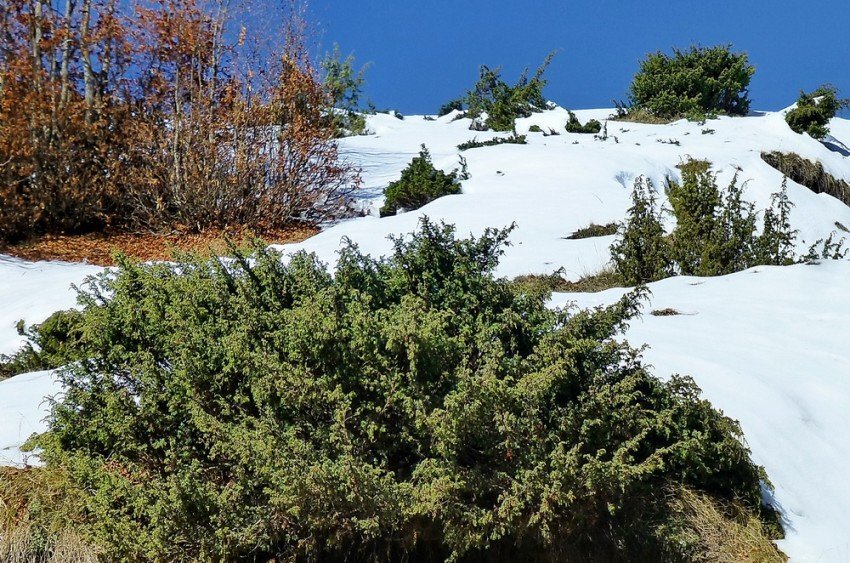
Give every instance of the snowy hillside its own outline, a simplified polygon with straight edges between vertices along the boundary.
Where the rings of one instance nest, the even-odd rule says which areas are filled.
[[[781,112],[712,120],[702,125],[682,120],[666,126],[609,121],[607,140],[564,132],[568,112],[560,108],[517,121],[517,133],[528,134],[528,145],[503,145],[458,152],[457,145],[475,137],[482,140],[508,134],[469,131],[469,119],[453,120],[451,115],[432,121],[413,115],[401,120],[384,113],[368,118],[372,135],[343,139],[344,154],[362,166],[365,186],[359,203],[373,215],[344,221],[299,244],[284,246],[286,252],[302,249],[317,253],[324,262],[333,263],[342,238],[349,237],[367,253],[382,254],[390,250],[388,235],[412,232],[422,215],[457,225],[459,234],[479,234],[486,228],[517,224],[498,274],[551,273],[561,267],[571,281],[598,271],[608,263],[612,236],[569,241],[565,237],[591,223],[603,224],[624,219],[635,176],[649,175],[661,194],[664,177],[678,175],[676,165],[690,157],[710,160],[724,186],[737,171],[746,185],[744,197],[763,209],[781,185],[782,175],[761,160],[760,152],[777,150],[819,160],[832,175],[850,180],[850,120],[833,119],[830,146],[790,131]],[[850,261],[781,267],[762,267],[719,278],[671,278],[651,285],[653,300],[642,319],[634,322],[626,336],[633,345],[650,344],[645,356],[661,377],[677,372],[691,374],[714,405],[740,421],[756,462],[764,465],[775,487],[775,501],[783,514],[787,536],[779,545],[795,561],[850,561],[850,490],[843,472],[850,460],[850,280]],[[70,285],[99,270],[93,266],[25,262],[0,255],[0,353],[12,353],[22,343],[14,328],[15,321],[40,322],[54,310],[75,305]],[[414,212],[378,219],[383,191],[425,143],[437,167],[449,170],[459,166],[459,154],[467,159],[470,176],[460,195],[443,197]],[[0,381],[0,463],[22,463],[17,447],[31,432],[39,430],[46,407],[42,397],[58,391],[49,373],[43,372]],[[836,222],[850,226],[850,206],[789,181],[793,226],[799,230],[798,251],[836,230]],[[557,294],[553,305],[574,301],[582,307],[612,303],[624,289],[594,294]],[[607,118],[611,110],[576,111],[580,120]],[[662,308],[673,308],[681,315],[656,317],[647,313]],[[532,125],[561,133],[555,137],[527,131]]]

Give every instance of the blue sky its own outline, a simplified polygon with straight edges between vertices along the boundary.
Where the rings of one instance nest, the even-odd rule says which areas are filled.
[[[380,109],[393,108],[405,113],[430,113],[473,86],[479,65],[502,66],[506,80],[512,83],[524,66],[536,67],[552,49],[559,52],[548,72],[547,97],[568,108],[610,107],[612,99],[626,99],[629,81],[646,52],[700,44],[732,43],[735,50],[747,52],[757,71],[749,88],[754,109],[777,109],[792,104],[801,88],[812,89],[822,83],[831,82],[850,98],[850,7],[845,0],[674,1],[644,0],[456,0],[409,1],[405,0],[311,0],[310,9],[313,22],[321,31],[321,46],[327,51],[337,42],[344,53],[353,53],[359,64],[368,63],[366,96]]]

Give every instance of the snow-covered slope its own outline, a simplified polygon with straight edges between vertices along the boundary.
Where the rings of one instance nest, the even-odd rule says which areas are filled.
[[[608,140],[564,132],[568,112],[560,108],[517,121],[518,134],[526,133],[532,124],[562,133],[556,136],[528,133],[528,145],[504,145],[464,151],[471,176],[460,195],[444,197],[417,211],[383,219],[376,218],[383,190],[426,143],[437,166],[449,170],[458,166],[458,144],[476,137],[481,140],[507,134],[471,132],[468,120],[452,121],[452,115],[431,121],[415,115],[402,120],[384,114],[369,117],[369,127],[375,134],[343,140],[345,155],[362,165],[365,184],[360,203],[374,215],[345,221],[300,244],[282,247],[287,252],[305,248],[332,264],[344,236],[356,241],[364,251],[380,255],[391,248],[386,236],[413,231],[422,215],[457,225],[460,234],[479,234],[487,227],[517,224],[499,271],[502,276],[552,272],[562,267],[571,280],[600,270],[609,260],[610,236],[573,241],[563,238],[592,222],[601,224],[624,219],[634,177],[647,174],[660,189],[665,176],[678,174],[676,165],[689,157],[709,159],[725,184],[736,171],[747,186],[745,197],[763,209],[780,186],[783,177],[760,159],[761,150],[791,151],[822,162],[831,174],[850,180],[850,159],[841,148],[850,144],[850,120],[833,120],[830,147],[789,130],[781,112],[714,120],[703,125],[682,121],[667,125],[608,122]],[[716,406],[740,421],[756,461],[764,465],[776,489],[775,499],[784,514],[788,536],[780,545],[795,561],[850,561],[850,490],[843,472],[850,461],[850,314],[850,261],[804,266],[758,268],[716,279],[672,278],[652,285],[652,309],[671,307],[684,314],[670,317],[643,316],[626,334],[633,345],[650,344],[646,356],[661,377],[674,372],[691,374]],[[29,263],[0,256],[0,353],[12,353],[21,343],[13,324],[22,317],[29,323],[41,321],[53,310],[74,306],[74,293],[68,288],[98,268],[54,263]],[[46,408],[41,398],[58,390],[49,372],[22,376],[0,383],[0,463],[21,463],[17,447],[30,432],[39,430]],[[850,226],[850,207],[789,181],[793,225],[800,231],[799,251],[836,229],[835,222]],[[556,295],[554,305],[573,301],[585,307],[614,301],[623,289],[591,295]],[[606,118],[610,110],[576,111],[580,121]]]
[[[572,232],[593,222],[602,224],[624,218],[635,176],[650,176],[660,192],[666,175],[679,175],[675,166],[689,157],[710,159],[724,186],[740,167],[739,179],[748,184],[744,196],[761,208],[768,206],[771,194],[779,190],[783,176],[760,159],[761,151],[780,150],[818,159],[836,176],[850,178],[850,160],[807,136],[792,133],[780,112],[741,118],[721,118],[702,125],[684,120],[666,126],[608,121],[608,141],[596,141],[592,135],[566,133],[567,110],[557,109],[516,121],[518,134],[526,133],[532,124],[562,133],[555,137],[529,132],[527,145],[504,145],[469,150],[460,153],[467,159],[471,178],[463,184],[463,194],[442,198],[417,211],[379,220],[376,216],[347,221],[289,249],[303,248],[318,252],[324,261],[333,262],[342,236],[357,241],[366,252],[384,254],[390,247],[385,235],[411,232],[422,215],[456,224],[460,233],[480,233],[485,227],[517,224],[512,244],[501,264],[500,273],[510,276],[526,273],[550,273],[562,266],[571,280],[599,270],[608,262],[611,238],[565,240]],[[376,115],[368,121],[375,135],[345,139],[345,152],[364,165],[365,193],[374,196],[403,169],[424,142],[430,150],[436,166],[449,170],[458,166],[457,144],[476,137],[480,140],[509,134],[468,131],[469,120],[451,121],[452,115],[430,122],[413,115],[402,121],[387,115]],[[800,231],[800,249],[835,230],[835,221],[850,226],[850,208],[830,196],[819,196],[790,181],[789,196],[796,206],[791,219]],[[850,126],[846,120],[835,119],[834,133],[850,145]],[[612,110],[588,110],[575,112],[582,122],[592,118],[603,120]],[[375,216],[382,200],[378,196],[368,202]]]

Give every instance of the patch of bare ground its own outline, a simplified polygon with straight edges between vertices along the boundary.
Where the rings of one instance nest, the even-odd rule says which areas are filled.
[[[114,265],[113,254],[119,252],[133,258],[145,261],[168,260],[174,250],[198,252],[202,254],[225,254],[228,250],[228,241],[238,242],[259,238],[271,244],[279,244],[300,242],[316,234],[320,229],[310,225],[300,225],[284,229],[257,231],[246,229],[212,229],[197,233],[130,233],[122,231],[66,235],[41,235],[22,242],[0,246],[0,253],[32,261],[51,260],[71,262],[81,262],[103,266]]]

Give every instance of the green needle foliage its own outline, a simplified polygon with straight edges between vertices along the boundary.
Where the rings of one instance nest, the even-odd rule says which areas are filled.
[[[320,65],[324,73],[323,86],[331,101],[332,118],[336,128],[337,136],[360,135],[366,133],[366,119],[360,111],[360,101],[366,68],[364,65],[358,72],[354,68],[354,55],[342,58],[339,46],[335,44],[333,52],[327,55]]]
[[[678,166],[682,172],[681,183],[668,178],[667,193],[676,222],[673,232],[666,236],[651,181],[640,178],[636,180],[632,196],[632,206],[616,240],[611,247],[612,259],[616,272],[627,285],[635,285],[659,280],[674,274],[705,276],[725,275],[759,265],[787,265],[795,262],[794,246],[797,232],[791,228],[790,212],[793,205],[788,198],[785,180],[780,191],[772,195],[772,206],[764,211],[762,232],[757,231],[757,218],[754,205],[743,200],[743,186],[738,186],[737,173],[726,189],[721,191],[707,161],[690,160]]]
[[[434,167],[428,149],[422,144],[419,155],[413,158],[407,167],[402,171],[400,179],[389,184],[385,190],[385,203],[380,212],[381,216],[394,215],[399,209],[410,210],[417,209],[442,196],[460,193],[461,189],[458,172],[446,173]]]
[[[601,123],[595,119],[590,119],[586,124],[582,124],[571,110],[569,113],[569,119],[566,125],[567,132],[573,133],[596,134],[600,132],[602,128]]]
[[[80,323],[82,315],[77,310],[57,311],[42,323],[26,328],[22,320],[18,324],[18,331],[21,336],[27,337],[27,342],[18,352],[10,356],[0,354],[0,380],[19,374],[57,368],[80,358],[76,341],[81,338]]]
[[[832,85],[823,85],[810,93],[801,92],[797,102],[797,106],[786,114],[786,121],[792,130],[799,134],[806,133],[816,139],[821,139],[829,134],[828,124],[831,119],[835,117],[838,111],[850,105],[850,100],[838,98],[838,90]]]
[[[379,260],[364,255],[350,242],[342,249],[334,276],[313,255],[297,254],[288,262],[262,246],[228,260],[182,257],[179,264],[137,264],[121,258],[116,269],[96,277],[82,296],[82,359],[60,374],[67,391],[53,406],[49,432],[36,440],[48,471],[61,471],[77,502],[75,530],[115,561],[267,561],[271,560],[344,561],[613,560],[625,555],[636,560],[685,560],[695,544],[670,491],[694,490],[719,505],[737,502],[750,514],[760,515],[760,468],[752,463],[738,425],[705,402],[689,377],[655,378],[642,363],[639,352],[614,338],[638,309],[644,291],[632,292],[611,308],[577,312],[546,308],[547,292],[528,290],[492,275],[510,231],[489,229],[481,238],[456,239],[453,227],[423,221],[417,233],[395,240],[392,254]]]
[[[632,196],[632,205],[628,212],[627,220],[620,229],[620,236],[611,246],[612,259],[616,271],[624,283],[631,285],[637,285],[663,279],[673,274],[673,263],[669,246],[666,240],[653,184],[648,178],[639,177],[635,180]]]
[[[730,44],[711,47],[701,47],[693,46],[686,50],[674,49],[672,56],[659,52],[649,54],[640,64],[640,69],[633,79],[630,89],[630,97],[633,109],[639,112],[646,112],[657,118],[671,119],[684,117],[702,119],[711,114],[746,115],[750,104],[747,89],[755,70],[749,63],[746,53],[732,53]]]
[[[542,93],[547,81],[542,77],[555,54],[551,52],[530,79],[526,68],[515,85],[511,86],[501,78],[501,68],[493,69],[485,65],[481,66],[478,81],[472,90],[462,99],[449,102],[440,108],[439,114],[444,115],[452,111],[466,108],[467,117],[477,118],[483,114],[488,115],[483,124],[485,128],[497,131],[514,131],[515,119],[529,116],[533,113],[543,111],[548,105]]]

